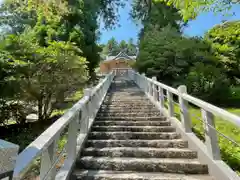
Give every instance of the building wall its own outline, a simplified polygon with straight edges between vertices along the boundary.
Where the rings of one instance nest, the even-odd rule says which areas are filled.
[[[100,65],[100,72],[106,74],[104,73],[108,73],[112,71],[112,69],[117,68],[127,68],[131,67],[130,64],[134,62],[134,60],[130,60],[121,59],[117,60],[114,60],[105,62],[103,61]]]

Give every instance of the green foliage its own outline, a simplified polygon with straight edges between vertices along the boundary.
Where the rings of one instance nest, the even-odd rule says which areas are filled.
[[[219,62],[219,57],[215,57],[214,49],[211,46],[210,42],[200,38],[190,38],[184,37],[180,31],[181,27],[181,23],[179,25],[179,19],[181,21],[181,16],[178,14],[176,9],[169,7],[162,3],[152,3],[151,9],[146,13],[146,17],[144,19],[140,17],[142,11],[135,9],[135,18],[142,20],[144,27],[140,35],[140,46],[139,44],[140,52],[135,65],[140,72],[144,72],[148,77],[156,76],[161,81],[166,84],[176,87],[182,84],[187,84],[189,93],[190,93],[204,100],[221,105],[228,101],[228,96],[230,96],[229,81],[224,69],[224,65]],[[170,16],[175,13],[174,17]]]
[[[70,95],[70,96],[66,98],[67,101],[71,101],[75,102],[81,99],[83,95],[83,90],[81,89],[77,91]]]
[[[133,7],[132,8],[131,15],[134,20],[138,22],[139,20],[144,27],[140,35],[140,36],[149,28],[151,29],[152,27],[157,28],[162,28],[168,25],[177,29],[180,30],[181,26],[183,22],[182,17],[179,13],[177,9],[172,6],[167,6],[165,3],[161,2],[148,1],[138,0],[134,0],[132,5]]]
[[[35,31],[30,30],[18,36],[11,35],[6,38],[5,46],[2,48],[10,52],[11,61],[15,64],[21,63],[23,65],[18,68],[19,74],[13,78],[17,79],[19,87],[20,87],[19,92],[21,100],[25,102],[37,102],[39,119],[46,120],[50,116],[52,109],[52,104],[57,101],[57,97],[64,92],[65,92],[70,88],[77,86],[85,81],[87,77],[86,64],[85,59],[75,54],[80,50],[69,42],[63,42],[49,41],[47,47],[41,47],[35,38],[36,36]]]
[[[56,1],[15,0],[6,0],[0,8],[1,17],[0,18],[0,25],[7,28],[0,44],[0,51],[1,57],[0,61],[1,87],[0,98],[2,102],[0,107],[1,115],[1,123],[5,123],[7,117],[24,123],[26,116],[29,112],[24,109],[24,106],[38,106],[38,115],[41,120],[46,120],[51,115],[52,107],[55,103],[59,103],[63,101],[69,89],[80,87],[85,83],[89,74],[93,79],[95,76],[95,69],[98,65],[100,60],[99,53],[101,49],[97,44],[99,34],[98,30],[99,26],[98,21],[98,17],[103,18],[106,27],[109,28],[115,24],[117,19],[116,8],[123,5],[121,0],[107,1],[74,0],[69,2],[64,0]]]
[[[134,43],[132,38],[131,37],[127,43],[125,40],[122,40],[119,44],[113,36],[107,43],[106,45],[103,45],[102,55],[105,56],[109,55],[113,55],[114,56],[118,54],[122,51],[126,52],[127,55],[133,56],[137,54],[137,47]]]
[[[201,62],[197,62],[190,70],[189,74],[188,74],[185,82],[186,86],[187,84],[188,90],[191,94],[209,102],[214,103],[220,105],[224,105],[227,101],[231,94],[229,87],[229,82],[225,74],[223,74],[221,69],[217,68],[213,65],[209,64],[205,64]]]
[[[117,8],[125,4],[120,0],[115,0],[107,1],[103,0],[99,1],[79,0],[75,0],[68,2],[64,0],[58,1],[52,1],[44,2],[46,1],[7,0],[0,11],[2,15],[0,18],[0,24],[9,27],[11,33],[22,33],[26,27],[33,27],[38,32],[39,40],[42,46],[47,46],[45,40],[70,41],[80,48],[79,56],[85,57],[88,62],[87,64],[90,75],[93,79],[95,75],[94,69],[98,66],[100,59],[99,53],[102,49],[97,45],[97,41],[99,38],[99,34],[98,30],[99,26],[98,21],[98,17],[102,18],[107,28],[111,28],[117,21]]]
[[[104,45],[102,53],[105,55],[114,54],[114,55],[118,54],[120,50],[119,51],[118,43],[114,37],[113,37],[106,43],[108,44]]]
[[[185,21],[196,18],[199,13],[202,12],[213,12],[211,11],[218,12],[225,12],[231,8],[232,4],[240,2],[239,0],[154,0],[154,2],[165,2],[167,5],[176,7],[176,8],[180,10],[180,12],[183,16],[183,18]]]
[[[181,34],[175,30],[170,27],[167,27],[160,30],[156,29],[156,28],[146,32],[140,43],[140,52],[137,61],[137,66],[140,72],[145,72],[149,76],[156,76],[160,80],[167,84],[175,86],[185,82],[184,81],[190,74],[189,81],[193,81],[197,83],[196,79],[201,77],[196,75],[202,70],[212,72],[211,70],[215,68],[215,71],[220,73],[216,67],[218,66],[216,57],[215,59],[211,52],[211,47],[206,43],[200,39],[194,38],[189,39],[181,36]],[[204,69],[203,63],[206,66],[208,63],[209,68]],[[202,77],[207,78],[206,76],[207,72],[204,72]],[[198,68],[202,65],[203,67],[200,71]],[[202,83],[197,86],[201,87]]]
[[[226,22],[222,24],[218,25],[213,28],[205,35],[205,39],[211,43],[214,50],[215,50],[215,54],[220,60],[227,72],[228,78],[230,78],[232,83],[236,84],[236,78],[240,80],[240,66],[239,68],[240,60],[240,46],[239,48],[240,40],[240,21],[234,21],[230,22]]]

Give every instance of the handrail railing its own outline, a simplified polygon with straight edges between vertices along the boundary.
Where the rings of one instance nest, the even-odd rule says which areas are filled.
[[[213,105],[204,101],[187,94],[187,92],[180,93],[179,90],[173,88],[161,83],[157,81],[146,77],[146,78],[149,82],[158,86],[175,95],[180,96],[185,100],[189,102],[194,105],[199,106],[197,107],[203,108],[212,113],[218,116],[220,116],[224,118],[226,118],[226,120],[240,127],[240,117],[223,109]]]
[[[95,117],[98,110],[102,102],[113,79],[114,75],[113,73],[109,73],[93,90],[86,90],[83,98],[78,102],[59,119],[53,124],[34,141],[24,150],[20,153],[17,159],[16,166],[14,172],[13,178],[17,180],[22,179],[27,171],[31,166],[34,160],[40,156],[41,165],[40,170],[40,180],[49,179],[55,179],[57,173],[56,164],[59,163],[60,158],[57,155],[57,144],[61,133],[63,133],[66,128],[68,128],[67,133],[67,142],[64,147],[65,157],[63,166],[66,165],[70,169],[63,175],[65,176],[69,176],[70,170],[76,160],[77,154],[79,149],[78,144],[79,137],[81,138],[85,138],[88,132],[92,122]],[[66,167],[63,171],[66,172]],[[60,178],[65,179],[64,177]]]
[[[186,86],[180,86],[177,90],[171,87],[157,81],[155,77],[151,79],[145,76],[145,74],[140,74],[136,72],[131,71],[133,79],[139,87],[159,105],[162,111],[167,113],[167,115],[171,117],[175,117],[174,107],[175,103],[173,99],[173,95],[178,97],[178,103],[180,110],[181,122],[185,133],[192,133],[192,124],[190,116],[191,115],[189,109],[188,102],[200,108],[201,110],[201,119],[203,123],[205,132],[205,143],[208,154],[214,160],[221,160],[220,150],[217,135],[219,134],[231,142],[234,142],[235,145],[240,145],[233,140],[217,130],[215,126],[214,117],[218,116],[234,124],[238,127],[240,127],[240,117],[225,110],[203,101],[188,94],[187,93]],[[234,177],[238,177],[237,174],[232,171],[234,175]],[[164,106],[167,101],[167,105],[168,104],[167,108]]]
[[[218,132],[215,127],[214,116],[220,116],[240,127],[240,117],[237,116],[227,111],[203,101],[188,94],[185,86],[180,86],[178,90],[157,81],[155,77],[151,79],[146,77],[145,74],[141,75],[130,68],[120,68],[112,70],[114,71],[108,75],[92,90],[88,89],[84,91],[84,97],[78,102],[66,113],[52,125],[34,141],[22,152],[19,154],[14,172],[13,178],[17,180],[22,179],[27,171],[31,166],[34,160],[40,156],[41,161],[40,174],[40,180],[52,179],[62,180],[68,178],[70,173],[83,142],[86,138],[92,123],[112,81],[115,75],[120,76],[127,76],[132,80],[152,99],[157,103],[162,111],[160,112],[167,112],[168,117],[175,117],[174,106],[176,103],[180,108],[181,121],[183,129],[186,134],[192,133],[192,127],[188,103],[198,106],[201,110],[203,123],[205,126],[205,143],[208,154],[213,160],[221,160],[220,152],[218,142],[217,134]],[[56,165],[60,160],[59,155],[57,158],[57,144],[61,134],[64,132],[67,127],[67,141],[60,155],[66,155],[61,169],[57,173]],[[177,103],[173,100],[173,94],[179,98]],[[166,99],[168,104],[167,109],[165,106]]]

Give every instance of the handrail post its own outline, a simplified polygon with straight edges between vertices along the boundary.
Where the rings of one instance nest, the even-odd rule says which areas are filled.
[[[96,115],[98,107],[97,108],[98,103],[97,99],[98,97],[97,96],[97,92],[93,95],[92,100],[92,105],[93,117]]]
[[[92,114],[91,111],[91,101],[89,98],[89,100],[84,106],[82,109],[81,113],[82,117],[82,118],[80,122],[80,133],[82,134],[86,134],[88,133],[89,119],[90,119]],[[84,96],[88,96],[90,98],[92,93],[91,89],[84,89]]]
[[[158,88],[156,87],[158,87],[154,82],[152,85],[153,93],[153,97],[154,101],[156,101],[157,103],[158,99],[157,96],[158,92],[157,94]],[[157,80],[157,79],[154,75],[154,77],[152,77],[152,79],[155,83]]]
[[[148,88],[147,84],[146,83],[146,77],[145,73],[140,74],[143,76],[141,78],[139,75],[139,81],[140,79],[139,84],[139,86],[145,91],[143,92],[147,92]]]
[[[174,117],[174,107],[173,98],[173,94],[169,91],[167,89],[167,93],[168,105],[168,112],[170,117]]]
[[[76,114],[73,118],[69,125],[68,130],[68,137],[66,149],[67,153],[67,161],[74,161],[76,157],[77,153],[76,150],[77,144],[78,128],[78,121],[81,121],[81,109],[80,111],[76,113]]]
[[[203,121],[204,122],[205,136],[205,144],[211,156],[214,160],[221,160],[220,149],[219,150],[218,139],[217,134],[215,129],[212,128],[215,128],[214,115],[210,112],[206,111],[205,109],[201,109]],[[210,127],[211,126],[213,127]]]
[[[160,85],[158,89],[159,89],[159,101],[161,110],[165,109],[164,108],[164,102],[165,104],[164,99],[164,94],[163,89]]]
[[[54,167],[52,167],[54,164],[57,158],[57,152],[58,142],[60,135],[60,134],[56,136],[54,140],[48,148],[43,152],[42,153],[41,158],[40,175],[40,179],[45,179],[46,177],[46,176],[51,180],[56,176],[56,166]],[[50,169],[50,173],[49,171]]]
[[[153,89],[152,82],[150,81],[148,81],[148,90],[149,88],[148,92],[150,96],[153,96]]]
[[[188,102],[182,98],[182,94],[186,93],[187,95],[187,87],[183,85],[182,85],[178,87],[179,95],[179,103],[180,107],[181,121],[186,133],[191,133],[192,131],[191,127],[192,129],[191,121],[189,116],[188,107]]]

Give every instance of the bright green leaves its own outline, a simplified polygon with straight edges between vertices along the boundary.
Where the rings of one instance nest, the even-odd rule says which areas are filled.
[[[53,1],[46,2],[33,0],[29,1],[23,1],[13,0],[4,5],[5,9],[2,9],[3,13],[12,12],[5,24],[10,26],[11,31],[6,33],[4,41],[1,41],[2,72],[1,81],[3,81],[1,88],[5,89],[12,88],[10,96],[5,95],[5,90],[2,95],[1,99],[7,102],[11,100],[15,102],[21,101],[25,104],[32,104],[32,106],[38,106],[38,116],[40,120],[47,120],[51,114],[54,103],[63,101],[69,89],[79,88],[89,79],[86,59],[83,55],[79,41],[84,41],[83,30],[78,28],[79,33],[74,35],[74,39],[69,38],[73,30],[76,30],[76,24],[71,25],[72,21],[68,21],[69,7],[66,1],[58,1],[61,3],[56,3]],[[35,22],[26,21],[30,16]],[[26,114],[23,113],[21,116],[24,120]],[[12,119],[19,121],[13,114]],[[16,27],[12,22],[16,22],[19,20]],[[13,110],[18,112],[18,108]]]
[[[197,15],[201,12],[207,12],[212,11],[217,12],[221,12],[225,11],[225,13],[230,9],[232,5],[232,1],[230,0],[153,0],[156,2],[164,2],[169,6],[173,6],[180,10],[181,15],[182,14],[184,21],[188,21],[187,20],[196,18]]]
[[[210,30],[205,36],[205,39],[211,43],[214,50],[215,50],[215,54],[220,60],[221,61],[228,72],[228,76],[232,81],[233,84],[238,83],[234,80],[237,78],[240,79],[240,70],[239,66],[240,60],[240,46],[239,48],[240,41],[239,36],[240,38],[240,21],[233,21],[231,22],[227,22],[219,25]]]

